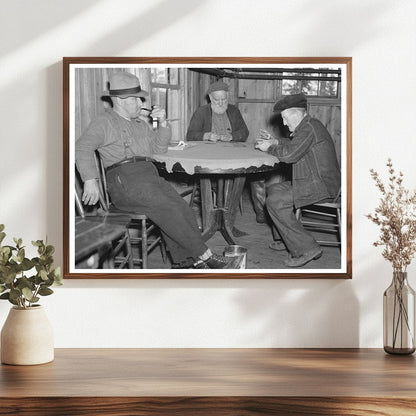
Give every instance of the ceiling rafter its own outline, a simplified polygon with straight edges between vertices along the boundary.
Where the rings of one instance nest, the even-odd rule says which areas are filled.
[[[188,68],[193,71],[210,75],[220,78],[249,79],[281,80],[283,79],[306,80],[331,81],[341,81],[341,69],[331,69],[321,68],[317,69],[313,68]]]

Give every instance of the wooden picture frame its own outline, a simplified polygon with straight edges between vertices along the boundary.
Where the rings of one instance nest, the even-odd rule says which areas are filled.
[[[64,278],[100,279],[105,278],[173,279],[192,278],[227,279],[332,278],[343,279],[352,278],[352,57],[215,57],[205,58],[181,57],[64,57],[63,63],[63,220]],[[307,266],[291,269],[280,266],[273,268],[253,268],[226,270],[171,269],[166,266],[162,268],[147,267],[143,269],[135,267],[130,269],[96,268],[99,263],[99,255],[110,247],[109,243],[104,247],[94,248],[90,257],[84,257],[81,263],[76,263],[75,259],[79,251],[75,252],[75,223],[79,224],[76,205],[76,196],[77,171],[75,165],[75,142],[90,121],[108,104],[99,94],[107,87],[109,72],[118,70],[149,75],[145,80],[140,79],[144,89],[149,88],[152,101],[161,99],[170,106],[168,116],[173,121],[172,134],[178,139],[183,139],[193,111],[200,105],[207,86],[215,79],[226,79],[233,91],[234,103],[242,108],[243,114],[250,114],[250,108],[261,107],[252,117],[252,125],[262,126],[261,118],[267,108],[270,113],[275,101],[290,93],[302,91],[308,94],[308,109],[314,117],[326,115],[326,125],[336,145],[341,171],[341,194],[340,247],[331,249],[340,251],[337,267],[321,268]],[[253,141],[254,134],[249,125],[250,135],[246,142]],[[273,237],[270,231],[264,238],[271,242]],[[158,74],[165,74],[166,81],[157,79]],[[252,79],[258,81],[255,86],[247,84]],[[125,236],[118,227],[119,237]],[[257,98],[260,90],[263,98]],[[197,88],[201,93],[195,94]]]

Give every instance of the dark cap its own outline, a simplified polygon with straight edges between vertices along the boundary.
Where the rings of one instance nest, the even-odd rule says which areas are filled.
[[[216,81],[210,85],[208,89],[207,94],[209,94],[216,91],[228,91],[229,89],[229,85],[222,81]]]
[[[276,113],[280,113],[285,110],[291,108],[307,108],[307,99],[305,95],[301,93],[299,94],[289,95],[280,100],[274,105],[273,110]]]

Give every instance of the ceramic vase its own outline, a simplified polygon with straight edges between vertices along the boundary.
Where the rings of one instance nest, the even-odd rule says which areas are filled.
[[[383,294],[383,327],[384,349],[387,353],[394,354],[412,354],[415,350],[415,292],[408,283],[406,272],[394,272],[392,282]]]
[[[5,364],[16,365],[32,365],[48,363],[54,360],[54,342],[53,329],[42,306],[36,305],[25,309],[11,308],[8,315],[1,332],[1,362]]]

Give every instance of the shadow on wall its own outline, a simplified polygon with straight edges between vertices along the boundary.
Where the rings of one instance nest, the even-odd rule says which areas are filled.
[[[157,280],[95,280],[66,280],[65,289],[93,289],[93,295],[105,300],[109,293],[102,289],[112,288],[116,290],[136,289],[137,292],[123,292],[135,302],[139,302],[141,309],[150,315],[140,315],[140,337],[146,335],[143,347],[160,347],[166,345],[158,338],[161,333],[177,347],[231,347],[242,346],[246,348],[356,348],[360,346],[360,306],[353,289],[352,281],[320,279],[236,280],[225,279]],[[175,320],[178,316],[182,317],[180,328],[187,328],[179,342],[176,333],[169,333],[173,327],[177,331],[182,330],[175,327]],[[192,292],[192,300],[186,297],[187,289],[198,289],[189,293],[188,297]],[[223,314],[217,309],[209,309],[213,305],[227,313]],[[154,292],[154,297],[145,294]],[[105,318],[111,321],[112,315]]]
[[[60,264],[63,255],[61,246],[62,236],[62,192],[63,186],[62,173],[62,153],[63,121],[62,114],[63,110],[62,101],[62,62],[47,67],[47,146],[47,157],[46,176],[49,181],[46,187],[47,206],[50,211],[46,215],[48,235],[51,241],[56,242],[56,262]],[[138,15],[131,14],[128,22],[124,22],[122,26],[111,31],[98,42],[78,49],[77,56],[105,56],[120,55],[120,51],[127,49],[182,19],[201,5],[201,4],[192,0],[180,0],[175,2],[175,6],[170,13],[161,14],[160,11],[167,9],[171,2],[166,0],[148,8],[145,12]],[[87,7],[81,8],[85,2],[78,1],[71,5],[73,15],[83,12]],[[54,10],[48,12],[48,21],[56,19],[50,17]],[[61,21],[60,11],[57,9],[57,22]],[[146,22],[152,22],[150,31]]]
[[[305,280],[284,280],[279,282],[279,286],[266,282],[264,289],[249,290],[235,296],[236,309],[240,312],[240,319],[244,324],[245,328],[251,328],[250,333],[242,333],[239,342],[243,345],[255,344],[260,345],[268,345],[279,348],[341,348],[356,347],[360,345],[359,334],[359,302],[353,290],[351,281]]]
[[[119,19],[119,13],[112,13],[115,7],[120,6],[105,4],[100,0],[74,0],[70,2],[60,1],[32,0],[24,3],[24,9],[21,1],[7,0],[2,3],[2,14],[9,17],[2,20],[2,29],[4,33],[13,34],[7,38],[7,42],[3,42],[0,46],[0,56],[4,56],[8,53],[15,53],[20,48],[42,36],[46,35],[64,25],[69,25],[74,22],[75,41],[83,47],[72,49],[77,51],[77,56],[97,56],[102,53],[106,56],[115,55],[119,56],[128,48],[135,45],[170,25],[175,24],[187,15],[203,5],[203,2],[197,2],[193,0],[176,0],[174,3],[168,0],[160,1],[141,12],[136,12],[143,7],[138,5],[125,10],[122,26],[116,29],[109,29],[106,36],[92,44],[88,44],[88,35],[82,39],[84,43],[78,42],[79,36],[77,24],[82,23],[80,17],[85,17],[85,27],[80,27],[88,34],[92,28],[87,22],[92,18],[86,14],[97,7],[97,25],[110,27],[113,22],[112,17]],[[31,29],[25,30],[16,30],[16,21],[20,21],[18,26]],[[61,51],[64,55],[66,51]]]
[[[85,0],[71,0],[70,2],[56,1],[34,0],[22,3],[23,2],[12,0],[2,1],[2,13],[3,17],[9,16],[9,18],[3,18],[1,22],[3,33],[14,34],[7,37],[7,42],[2,42],[0,49],[0,56],[3,56],[10,52],[14,52],[29,42],[52,31],[56,28],[79,15],[100,2],[100,0],[90,0],[86,3]],[[17,30],[17,26],[16,22],[19,22],[18,27],[23,28],[30,28],[30,30]],[[13,17],[19,16],[19,19]]]
[[[339,52],[334,54],[334,51],[353,51],[355,47],[362,46],[376,37],[380,35],[385,36],[386,30],[390,33],[394,30],[394,27],[386,27],[381,24],[386,21],[381,18],[390,12],[397,5],[389,0],[382,0],[377,2],[377,7],[371,2],[351,2],[348,4],[345,2],[329,2],[326,0],[319,0],[314,2],[299,2],[299,9],[296,14],[296,29],[302,27],[306,29],[300,36],[309,36],[304,39],[313,39],[315,28],[318,33],[320,28],[325,27],[326,33],[331,34],[327,40],[333,49],[328,49],[329,53],[324,56],[339,56]],[[315,56],[319,56],[318,50]],[[335,43],[332,41],[336,39]]]
[[[151,37],[170,26],[177,23],[195,10],[203,6],[203,2],[199,2],[192,0],[175,0],[175,2],[164,0],[149,8],[138,16],[134,16],[128,21],[123,22],[122,26],[117,29],[112,29],[107,36],[103,37],[96,43],[88,46],[84,52],[84,56],[97,56],[97,53],[101,53],[105,56],[120,56],[120,52],[134,46],[136,46],[141,42]],[[182,39],[178,38],[178,43],[182,42],[186,42],[187,36],[184,31]]]

